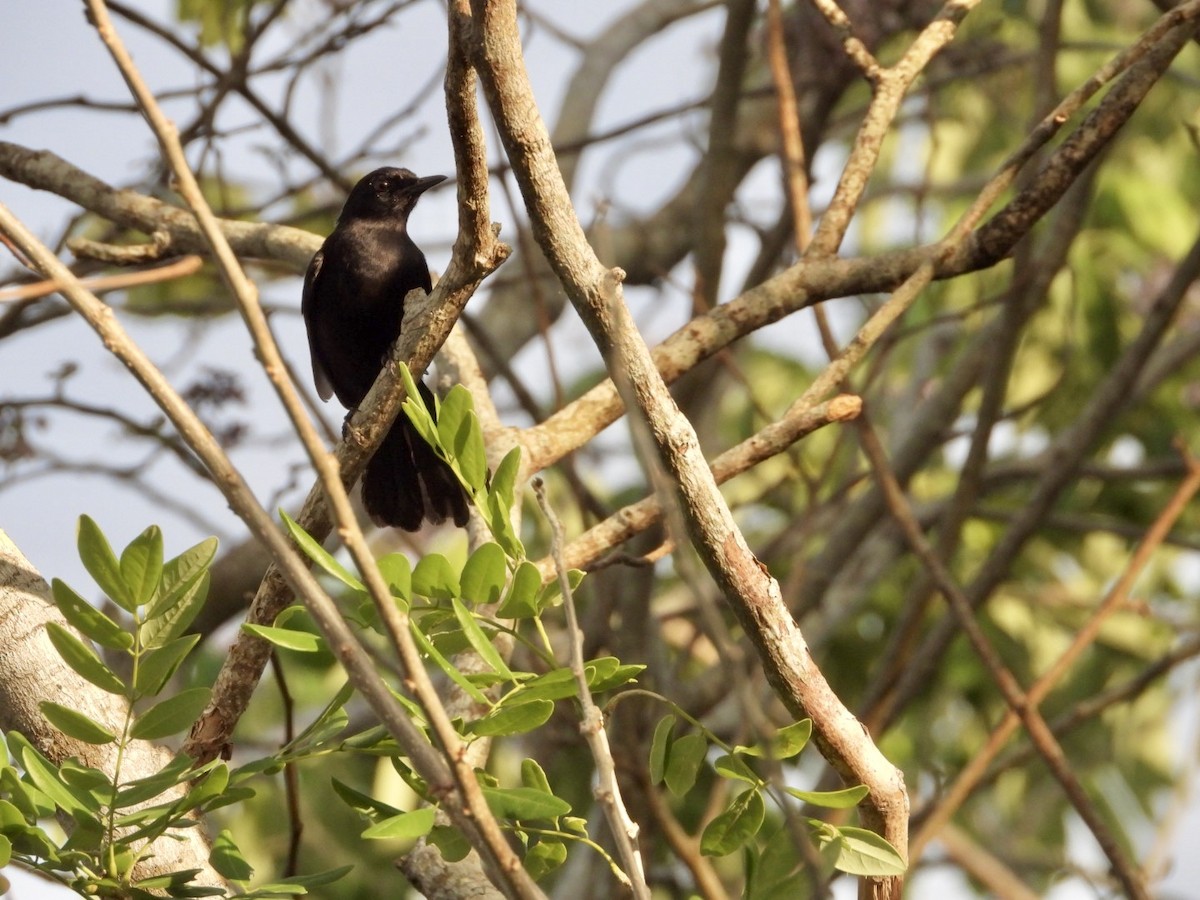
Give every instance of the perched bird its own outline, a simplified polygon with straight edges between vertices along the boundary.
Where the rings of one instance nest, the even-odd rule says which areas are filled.
[[[317,390],[324,401],[334,394],[352,413],[365,397],[380,372],[402,327],[405,296],[415,288],[431,291],[431,279],[424,255],[407,233],[407,220],[422,193],[445,179],[445,175],[420,178],[408,169],[384,167],[367,174],[354,186],[331,233],[312,260],[306,274],[302,302]],[[375,523],[416,531],[426,519],[437,524],[449,518],[461,527],[468,519],[467,497],[456,476],[401,413],[368,463],[361,483],[365,508]],[[421,396],[432,414],[435,408],[431,391],[418,380]]]

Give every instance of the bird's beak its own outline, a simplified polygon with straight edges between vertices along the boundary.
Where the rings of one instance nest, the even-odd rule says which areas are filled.
[[[411,191],[414,196],[418,196],[434,186],[446,180],[447,176],[441,175],[434,175],[418,179],[413,185]]]

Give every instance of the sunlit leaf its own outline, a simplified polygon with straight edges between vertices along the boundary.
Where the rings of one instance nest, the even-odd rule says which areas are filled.
[[[120,557],[119,568],[121,577],[129,592],[132,603],[136,606],[144,606],[150,603],[157,591],[163,567],[163,540],[161,530],[152,524],[127,546]]]
[[[63,581],[56,578],[51,582],[53,596],[57,607],[69,624],[98,644],[109,649],[126,650],[134,644],[134,638],[109,617],[88,603]]]
[[[708,856],[723,856],[735,851],[754,838],[763,823],[765,816],[765,804],[759,791],[752,789],[741,794],[726,810],[711,821],[705,828],[701,836],[701,853]]]
[[[86,645],[66,629],[54,622],[50,622],[45,625],[48,637],[63,659],[71,668],[84,678],[101,689],[113,694],[122,695],[126,693],[125,685],[108,666],[103,663],[92,649]]]
[[[107,539],[95,521],[83,514],[79,519],[77,530],[77,542],[79,557],[85,568],[98,585],[117,605],[131,613],[136,610],[136,603],[132,594],[122,577],[119,563]]]
[[[199,687],[183,691],[156,704],[137,717],[131,729],[131,736],[138,739],[155,740],[180,732],[191,726],[207,705],[211,692],[209,688]]]
[[[38,708],[56,729],[69,736],[86,743],[98,745],[110,743],[116,740],[116,736],[112,731],[76,710],[48,701],[41,701]]]

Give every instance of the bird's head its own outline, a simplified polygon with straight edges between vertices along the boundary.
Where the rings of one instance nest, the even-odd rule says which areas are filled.
[[[440,175],[420,177],[406,168],[382,167],[371,172],[358,181],[350,193],[342,212],[343,217],[390,219],[400,218],[402,222],[413,209],[422,193],[445,180],[446,176]]]

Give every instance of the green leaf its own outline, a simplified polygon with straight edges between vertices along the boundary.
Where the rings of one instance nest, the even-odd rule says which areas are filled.
[[[906,870],[905,862],[892,845],[879,835],[865,829],[849,826],[834,828],[841,840],[841,848],[836,859],[835,868],[846,874],[871,877],[886,877],[904,874]],[[825,829],[834,827],[821,822],[824,827],[818,833],[818,840],[829,839]]]
[[[508,594],[496,614],[498,618],[515,619],[530,618],[537,615],[538,609],[536,602],[537,595],[542,585],[541,572],[535,564],[526,560],[521,562],[514,573]]]
[[[812,719],[803,719],[778,731],[771,739],[769,747],[765,747],[760,743],[750,747],[736,746],[734,752],[756,757],[767,757],[779,760],[787,759],[799,754],[807,744],[812,732]]]
[[[381,573],[395,596],[407,602],[411,602],[412,596],[412,568],[408,557],[402,553],[391,553],[380,558],[377,563]]]
[[[501,788],[481,787],[485,799],[493,814],[498,817],[519,820],[550,819],[571,813],[571,805],[564,800],[536,789],[524,788]]]
[[[205,570],[167,596],[165,601],[156,605],[143,624],[141,631],[143,644],[150,648],[160,647],[180,636],[192,623],[206,602],[210,583],[209,571]]]
[[[528,702],[534,699],[558,700],[577,696],[578,692],[573,672],[568,668],[558,668],[524,682],[521,686],[507,695],[502,702]]]
[[[765,804],[759,791],[752,789],[741,794],[726,811],[714,818],[705,828],[701,837],[701,854],[708,856],[722,856],[734,852],[752,839],[762,826],[765,816]]]
[[[548,700],[535,700],[509,705],[503,705],[481,718],[470,723],[469,731],[478,736],[507,736],[529,732],[543,725],[553,715],[554,703]]]
[[[158,797],[164,792],[190,778],[195,774],[192,769],[192,759],[180,753],[174,757],[156,773],[122,785],[114,804],[117,809],[121,809],[144,803]]]
[[[130,731],[131,737],[138,739],[155,740],[178,733],[189,727],[200,716],[207,704],[212,691],[208,688],[201,687],[185,690],[174,696],[159,702],[138,717]]]
[[[90,718],[70,708],[48,701],[40,701],[39,708],[47,720],[58,730],[71,737],[89,744],[102,745],[116,741],[115,734]]]
[[[542,791],[548,794],[553,794],[547,776],[538,762],[531,758],[524,758],[521,763],[521,780],[524,787]]]
[[[661,784],[665,774],[667,757],[671,742],[671,736],[677,717],[673,714],[667,714],[657,724],[654,733],[650,753],[649,766],[651,785]]]
[[[754,772],[739,756],[725,755],[718,758],[714,763],[714,769],[720,774],[728,778],[739,780],[756,787],[762,784],[762,780]]]
[[[321,650],[324,646],[324,642],[320,635],[291,629],[245,623],[241,626],[243,631],[260,637],[274,645],[281,648],[298,652],[315,652]]]
[[[506,520],[510,518],[515,499],[515,483],[520,469],[521,451],[519,446],[514,446],[504,457],[492,477],[489,495],[495,495],[501,502],[500,507]]]
[[[512,559],[524,559],[526,555],[524,546],[517,535],[512,523],[511,517],[502,506],[502,501],[494,494],[488,493],[485,502],[485,511],[488,525],[496,542],[501,546],[508,557]]]
[[[787,793],[805,802],[820,807],[841,809],[854,807],[869,793],[869,789],[865,784],[859,786],[828,792],[798,790],[794,788],[785,787]]]
[[[515,482],[520,470],[521,455],[519,447],[514,447],[505,456],[493,475],[484,506],[489,526],[496,540],[512,559],[524,559],[525,551],[512,525],[512,514],[515,501]]]
[[[453,612],[463,632],[471,646],[483,661],[494,671],[498,673],[506,680],[511,680],[515,677],[474,616],[458,598],[452,598],[451,602]]]
[[[237,881],[248,881],[252,876],[254,871],[234,842],[231,833],[227,830],[222,830],[213,841],[213,847],[209,857],[209,861],[215,870],[226,878]]]
[[[279,513],[293,539],[305,555],[321,569],[351,589],[358,591],[366,590],[360,580],[343,566],[281,508]]]
[[[362,837],[369,839],[399,839],[414,840],[429,834],[435,823],[436,810],[432,807],[427,807],[390,817],[374,823],[362,832]]]
[[[540,592],[537,603],[539,611],[559,605],[562,597],[562,588],[561,583],[557,577],[546,584]],[[578,588],[586,573],[577,569],[572,569],[567,571],[567,579],[572,591]]]
[[[494,604],[499,601],[507,578],[506,556],[498,543],[488,542],[482,544],[471,554],[463,568],[461,578],[461,595],[464,600],[477,604]]]
[[[786,827],[780,827],[758,853],[754,847],[747,847],[747,854],[754,862],[753,876],[745,894],[747,900],[773,900],[780,897],[804,896],[799,889],[799,880],[808,878],[808,874],[804,871],[802,858],[797,852],[792,836]]]
[[[122,553],[119,564],[121,578],[129,590],[132,601],[136,607],[147,606],[154,597],[158,587],[163,567],[163,540],[161,530],[152,524],[128,545]]]
[[[160,692],[202,637],[198,634],[190,634],[175,639],[158,648],[149,651],[142,656],[136,669],[134,688],[139,697],[154,696]]]
[[[428,840],[438,848],[444,860],[451,863],[459,861],[466,857],[471,850],[471,846],[466,837],[455,827],[440,825],[433,828],[429,835]]]
[[[382,818],[389,818],[401,815],[404,811],[389,805],[355,789],[335,778],[331,778],[331,783],[334,790],[345,803],[357,812],[369,818],[373,821],[378,821]]]
[[[446,557],[440,554],[432,553],[424,556],[419,560],[412,574],[412,589],[416,594],[438,600],[447,600],[460,595],[459,581]]]
[[[101,661],[94,651],[66,629],[54,622],[47,622],[46,629],[48,637],[64,661],[75,671],[84,678],[101,689],[113,694],[126,695],[126,687],[111,669]]]
[[[208,569],[214,559],[219,544],[215,537],[209,537],[181,553],[164,564],[157,594],[147,613],[148,618],[158,617],[180,600],[192,589],[195,583]]]
[[[0,833],[0,869],[10,864],[12,856],[12,842],[5,836]],[[4,892],[8,892],[6,888]]]
[[[558,868],[566,861],[567,851],[565,844],[560,841],[543,838],[525,855],[524,866],[532,879],[536,881]]]
[[[89,604],[64,582],[56,578],[51,583],[53,596],[57,607],[69,624],[93,641],[108,649],[126,650],[134,644],[133,636],[124,630],[109,617]]]
[[[438,428],[439,439],[443,447],[449,451],[457,463],[464,481],[477,493],[485,490],[487,477],[486,454],[481,428],[474,410],[470,393],[463,385],[455,385],[448,393],[439,408]]]
[[[588,662],[585,669],[589,686],[593,693],[599,693],[616,688],[636,679],[636,676],[646,669],[646,665],[622,665],[619,660],[613,657],[603,657]]]
[[[422,651],[428,655],[445,674],[477,702],[489,707],[493,705],[491,701],[476,687],[440,652],[418,627],[416,622],[411,622],[411,630]]]
[[[98,804],[89,792],[78,792],[72,789],[61,779],[56,767],[52,764],[23,736],[15,732],[9,732],[7,738],[10,751],[20,763],[35,788],[57,807],[73,815],[79,812],[85,812],[90,808],[97,808]]]
[[[83,514],[79,520],[77,530],[77,541],[79,556],[85,568],[101,589],[116,603],[128,612],[133,613],[137,607],[133,597],[122,577],[119,563],[107,539],[95,521]]]
[[[675,797],[683,797],[693,787],[708,749],[708,743],[703,735],[696,733],[688,733],[674,741],[669,750],[664,778],[667,787]]]
[[[402,362],[399,367],[399,372],[406,389],[406,397],[400,409],[414,426],[424,441],[437,450],[439,446],[437,426],[421,395],[420,391],[407,364]]]

